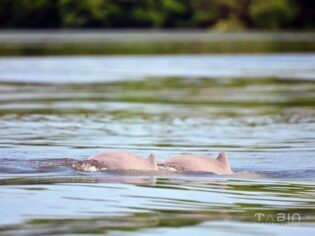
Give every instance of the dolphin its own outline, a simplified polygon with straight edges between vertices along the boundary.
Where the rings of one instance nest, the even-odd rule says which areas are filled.
[[[219,175],[229,175],[235,173],[231,169],[228,159],[224,152],[221,152],[216,159],[210,158],[207,156],[198,155],[190,154],[181,154],[173,156],[165,160],[163,164],[164,168],[175,171],[180,172],[204,172],[213,173]]]
[[[148,158],[144,158],[132,153],[125,151],[112,151],[106,150],[88,158],[89,161],[97,161],[98,165],[100,166],[102,170],[123,170],[152,171],[157,171],[159,170],[155,156],[151,153]]]
[[[230,167],[228,159],[224,152],[221,152],[216,159],[204,155],[184,154],[180,154],[170,157],[163,162],[157,163],[155,156],[151,153],[148,158],[144,158],[135,154],[126,151],[110,150],[106,150],[88,158],[88,160],[78,162],[72,165],[74,168],[85,171],[112,170],[131,171],[130,170],[150,172],[151,171],[159,171],[162,173],[187,172],[200,172],[213,173],[219,175],[227,175],[234,174]]]

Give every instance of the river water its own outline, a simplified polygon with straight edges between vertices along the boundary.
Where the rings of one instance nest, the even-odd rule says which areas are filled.
[[[247,235],[297,235],[315,235],[315,54],[254,54],[250,55],[186,55],[178,56],[34,57],[1,57],[0,63],[0,235],[91,234],[126,235],[189,235],[194,234]],[[231,176],[217,176],[209,174],[178,174],[87,172],[76,170],[65,164],[65,157],[80,161],[104,149],[126,150],[145,156],[153,152],[160,161],[176,153],[186,152],[216,156],[218,152],[225,151],[229,157],[232,169],[242,174]]]

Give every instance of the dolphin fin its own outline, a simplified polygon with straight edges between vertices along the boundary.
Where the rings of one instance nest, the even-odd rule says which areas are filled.
[[[224,152],[220,152],[218,155],[217,160],[223,164],[228,170],[231,170],[229,162],[227,157]]]
[[[227,158],[224,152],[220,152],[218,155],[217,160],[222,162],[226,162],[227,160]]]
[[[157,168],[157,163],[156,158],[153,153],[150,153],[150,154],[147,159],[151,165]]]

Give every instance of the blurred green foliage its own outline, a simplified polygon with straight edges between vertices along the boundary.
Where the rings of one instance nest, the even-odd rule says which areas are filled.
[[[219,31],[253,29],[275,30],[288,29],[305,29],[309,30],[314,29],[315,21],[315,0],[87,0],[0,0],[0,28],[205,28],[214,29]]]

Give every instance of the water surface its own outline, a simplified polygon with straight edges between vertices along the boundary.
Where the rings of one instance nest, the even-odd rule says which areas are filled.
[[[240,234],[313,235],[315,218],[315,158],[315,84],[314,80],[315,56],[311,54],[277,54],[279,55],[197,56],[102,57],[76,57],[0,58],[0,207],[1,211],[0,232],[5,235],[86,234],[140,235],[162,233],[167,235],[188,234],[210,234],[235,235]],[[123,149],[146,156],[153,151],[160,162],[174,153],[186,152],[215,155],[220,151],[227,151],[233,171],[257,173],[262,177],[217,176],[209,174],[133,174],[79,171],[64,164],[65,157],[81,160],[103,149]],[[278,221],[279,214],[284,214],[284,221]],[[258,219],[257,213],[265,216]],[[300,218],[291,218],[295,214]]]

